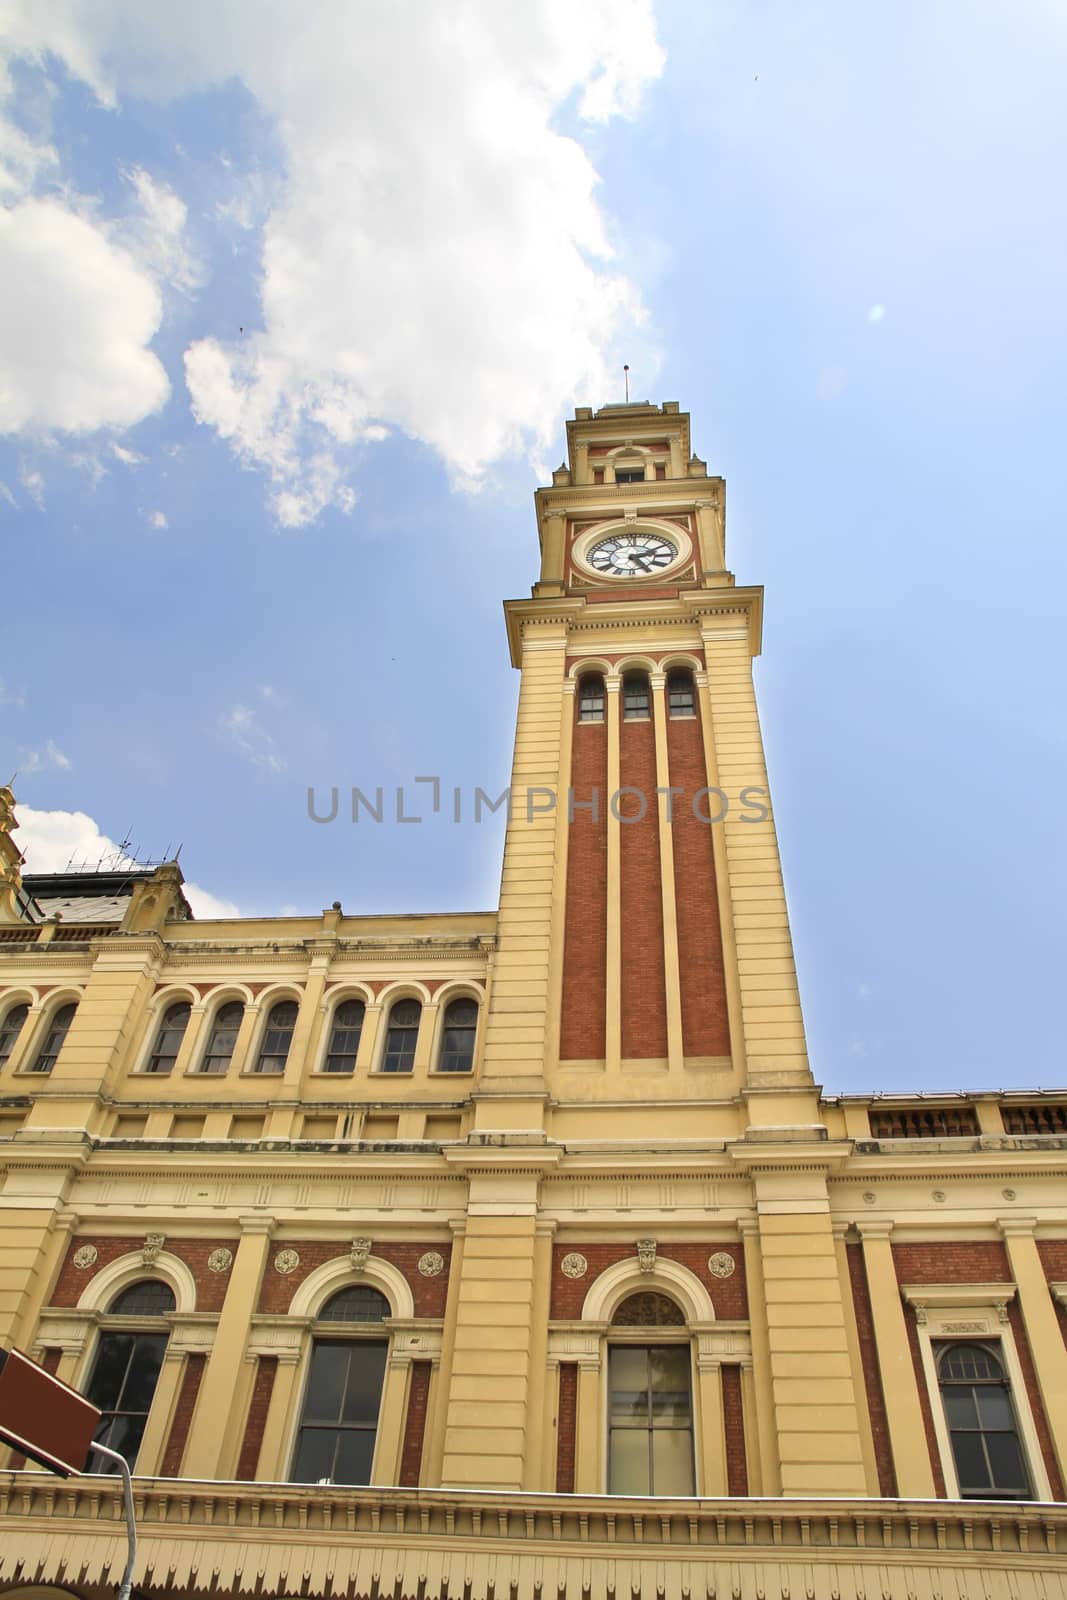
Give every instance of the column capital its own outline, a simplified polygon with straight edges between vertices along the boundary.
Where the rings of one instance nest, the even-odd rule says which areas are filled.
[[[868,1240],[888,1240],[894,1229],[894,1222],[887,1218],[864,1218],[856,1221],[854,1225],[864,1243]]]
[[[274,1217],[258,1215],[251,1215],[238,1218],[242,1236],[265,1235],[268,1239],[272,1237],[276,1227],[276,1221]]]
[[[1004,1239],[1016,1238],[1033,1237],[1037,1226],[1037,1217],[1011,1216],[996,1218],[996,1226]]]

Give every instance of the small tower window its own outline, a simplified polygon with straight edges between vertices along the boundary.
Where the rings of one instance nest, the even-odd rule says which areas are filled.
[[[650,716],[650,689],[648,675],[641,671],[632,671],[625,674],[623,680],[623,710],[624,720],[647,720]]]
[[[70,1003],[59,1008],[53,1016],[47,1035],[32,1067],[32,1072],[44,1074],[50,1073],[53,1069],[74,1017],[77,1009],[76,1004]]]
[[[645,471],[643,465],[626,464],[617,466],[615,470],[615,484],[625,484],[645,482]]]
[[[469,998],[459,998],[450,1002],[446,1009],[438,1069],[443,1072],[471,1072],[473,1065],[478,1016],[477,1002]]]
[[[676,668],[669,672],[667,686],[668,711],[671,718],[695,716],[695,693],[693,675],[688,668]]]
[[[396,1002],[391,1009],[381,1070],[390,1073],[407,1073],[413,1070],[422,1007],[415,999],[404,999]]]
[[[191,1008],[189,1002],[178,1002],[168,1007],[163,1016],[152,1052],[145,1070],[153,1074],[167,1074],[173,1069],[189,1022]]]
[[[298,1004],[293,1001],[282,1001],[275,1004],[270,1011],[255,1069],[257,1073],[278,1075],[284,1072],[298,1016]]]
[[[223,1074],[228,1070],[235,1049],[244,1009],[240,1002],[234,1001],[222,1006],[215,1017],[202,1064],[201,1070],[208,1074]]]
[[[323,1070],[330,1073],[347,1074],[354,1072],[365,1013],[365,1003],[361,1000],[353,999],[342,1002],[335,1011],[326,1057]]]
[[[6,1014],[0,1027],[0,1067],[6,1064],[11,1055],[28,1013],[29,1008],[26,1003],[20,1003],[10,1008]]]
[[[583,674],[579,684],[578,699],[578,722],[603,723],[605,715],[605,689],[603,676],[596,673]]]

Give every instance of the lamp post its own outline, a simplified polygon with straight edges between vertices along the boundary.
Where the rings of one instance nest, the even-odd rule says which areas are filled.
[[[128,1464],[121,1454],[94,1441],[93,1437],[102,1413],[77,1392],[35,1364],[20,1351],[0,1351],[0,1439],[54,1473],[64,1477],[80,1472],[90,1450],[113,1464],[121,1475],[128,1540],[127,1562],[117,1600],[130,1600],[137,1545],[132,1483]]]

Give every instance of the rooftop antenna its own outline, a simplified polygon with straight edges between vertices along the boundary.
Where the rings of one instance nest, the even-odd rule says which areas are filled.
[[[629,404],[629,365],[624,363],[625,402]]]

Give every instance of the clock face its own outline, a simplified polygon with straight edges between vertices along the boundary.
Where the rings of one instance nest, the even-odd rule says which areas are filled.
[[[638,578],[650,575],[671,564],[678,553],[674,543],[658,533],[638,532],[616,534],[604,539],[592,547],[586,559],[597,572],[610,577]]]

